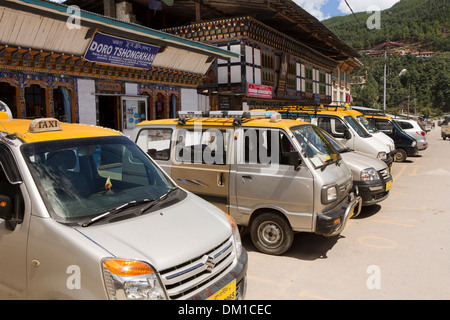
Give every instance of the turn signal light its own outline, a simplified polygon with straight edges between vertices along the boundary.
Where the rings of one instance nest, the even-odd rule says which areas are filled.
[[[123,276],[137,276],[141,275],[150,274],[154,272],[147,264],[140,262],[136,261],[120,260],[106,260],[104,263],[104,267],[114,275]]]

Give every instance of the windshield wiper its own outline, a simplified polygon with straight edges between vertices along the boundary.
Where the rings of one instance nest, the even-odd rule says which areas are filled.
[[[146,199],[139,201],[132,201],[124,204],[116,208],[109,210],[109,211],[96,216],[81,224],[82,227],[87,227],[95,223],[111,216],[122,212],[127,209],[131,207],[135,207],[144,204],[149,203],[148,205],[142,208],[137,213],[142,214],[158,203],[164,200],[168,197],[170,193],[178,189],[178,187],[171,189],[160,197],[154,200]]]
[[[117,214],[131,207],[139,205],[150,201],[152,200],[145,199],[141,201],[132,201],[124,204],[118,207],[96,216],[81,224],[82,227],[87,227],[94,223],[95,223],[108,217],[112,215]]]
[[[321,171],[324,171],[327,166],[331,164],[339,162],[340,158],[336,158],[338,159],[330,159],[325,161],[321,167]]]
[[[167,199],[170,194],[176,190],[180,189],[178,187],[174,187],[176,188],[171,189],[164,194],[160,197],[154,200],[146,206],[142,207],[139,211],[139,214],[143,214],[159,203]]]
[[[343,150],[338,152],[340,153],[343,154],[341,153],[353,152],[354,150],[350,148],[346,147],[345,149],[341,149]]]

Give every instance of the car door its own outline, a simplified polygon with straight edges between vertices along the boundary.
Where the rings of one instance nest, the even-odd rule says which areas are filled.
[[[327,116],[321,116],[319,115],[317,119],[317,125],[331,135],[337,140],[348,148],[355,149],[354,144],[355,139],[352,137],[346,138],[345,133],[347,131],[352,135],[351,131],[349,129],[342,119],[337,117]]]
[[[245,223],[254,211],[259,209],[268,210],[273,209],[284,213],[297,231],[310,231],[313,223],[313,177],[307,166],[303,165],[298,172],[293,166],[288,164],[288,152],[295,150],[291,141],[285,131],[278,129],[260,129],[240,128],[236,130],[237,141],[236,148],[237,159],[235,174],[232,178],[234,182],[237,211],[233,215],[239,223]]]
[[[28,221],[24,221],[25,204],[22,189],[23,185],[11,176],[11,169],[18,173],[17,168],[10,168],[15,165],[14,159],[10,151],[7,147],[0,144],[0,194],[8,197],[11,201],[11,207],[13,207],[13,214],[15,217],[15,221],[7,221],[0,219],[0,299],[21,299],[25,298],[27,273],[27,254],[26,256],[27,241]]]
[[[229,154],[229,147],[231,140],[232,130],[223,128],[211,128],[204,130],[194,130],[179,127],[176,132],[175,145],[173,149],[173,161],[171,165],[171,176],[179,186],[192,192],[213,204],[228,214],[229,202],[229,180],[230,171]]]

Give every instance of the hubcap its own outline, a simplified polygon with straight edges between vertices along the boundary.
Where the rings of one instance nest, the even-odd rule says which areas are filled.
[[[265,246],[269,247],[274,248],[278,246],[282,243],[283,239],[283,235],[282,230],[279,225],[273,222],[267,222],[269,223],[262,224],[259,229],[258,235],[261,241]]]

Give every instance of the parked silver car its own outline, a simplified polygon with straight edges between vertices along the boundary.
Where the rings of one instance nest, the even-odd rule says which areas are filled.
[[[416,139],[418,148],[419,151],[427,149],[428,145],[426,137],[426,132],[415,120],[407,119],[394,119],[401,128],[415,139]]]
[[[359,195],[362,199],[362,206],[369,206],[381,202],[387,198],[392,187],[393,179],[390,173],[390,169],[386,164],[386,163],[377,158],[351,149],[345,146],[331,136],[327,132],[323,131],[323,133],[330,142],[340,154],[342,158],[347,165],[351,172],[353,177],[353,184]]]
[[[143,152],[131,141],[120,133],[108,129],[76,124],[62,123],[55,119],[18,120],[6,118],[4,112],[0,112],[0,299],[17,299],[158,300],[225,300],[244,299],[246,290],[247,254],[241,243],[238,227],[234,220],[209,203],[179,187]]]

